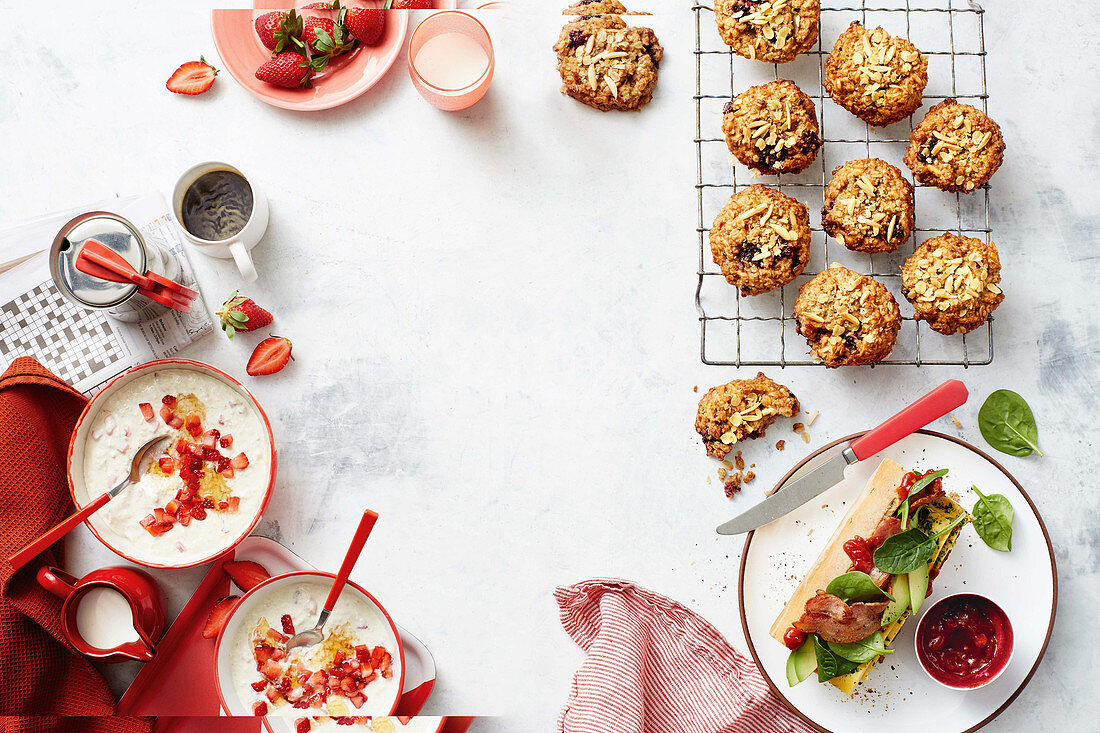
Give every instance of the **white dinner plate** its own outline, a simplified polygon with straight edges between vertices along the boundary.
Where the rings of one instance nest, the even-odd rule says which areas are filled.
[[[929,733],[962,733],[977,730],[993,719],[1014,700],[1038,668],[1053,629],[1057,600],[1057,576],[1052,546],[1039,512],[1019,483],[991,457],[958,439],[924,430],[849,468],[844,481],[788,515],[748,535],[742,555],[738,590],[742,622],[750,650],[771,689],[800,717],[817,730],[829,733]],[[892,645],[896,652],[877,663],[851,697],[812,676],[792,689],[786,681],[785,668],[789,650],[769,636],[770,627],[850,506],[884,458],[893,459],[909,470],[949,469],[944,490],[958,494],[965,509],[972,510],[978,496],[969,488],[974,484],[986,494],[1002,493],[1014,507],[1012,551],[1004,553],[989,549],[968,524],[938,577],[922,613],[937,600],[958,591],[985,595],[1002,607],[1010,619],[1015,637],[1014,655],[1001,677],[982,688],[964,691],[947,689],[929,678],[920,666],[913,647],[917,618],[909,619]],[[820,449],[793,469],[792,474],[808,462],[827,459],[842,450],[857,434]]]

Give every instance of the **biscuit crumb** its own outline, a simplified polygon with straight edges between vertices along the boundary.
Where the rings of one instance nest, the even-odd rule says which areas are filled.
[[[735,456],[735,464],[738,471],[743,471],[745,468],[745,462],[742,456],[741,451],[738,451]]]
[[[731,476],[724,486],[724,490],[726,498],[730,498],[741,491],[741,484],[742,476],[739,472]]]
[[[698,389],[698,385],[695,385],[693,388],[693,392],[697,393],[699,388]]]
[[[807,428],[811,426],[816,420],[819,415],[819,410],[814,410],[809,412],[805,424]]]
[[[962,424],[954,414],[950,415],[950,419],[953,425],[958,429],[962,429]]]
[[[706,477],[706,481],[709,485],[712,482],[711,477],[712,476],[708,475]]]
[[[747,483],[751,482],[755,479],[756,475],[753,471],[747,471],[743,477],[743,481]]]
[[[798,422],[793,424],[792,428],[794,433],[798,434],[803,432],[805,428],[805,424]]]
[[[723,468],[719,468],[717,472],[718,477],[720,481],[725,481],[726,477],[727,477],[728,473],[727,469]]]
[[[811,439],[808,433],[809,432],[803,432],[801,435],[802,439],[804,443],[809,444]]]
[[[782,451],[785,447],[785,441],[783,440],[778,440],[775,446],[776,450]]]
[[[733,470],[734,466],[730,461],[726,460],[722,460],[721,463],[722,466],[729,470]]]

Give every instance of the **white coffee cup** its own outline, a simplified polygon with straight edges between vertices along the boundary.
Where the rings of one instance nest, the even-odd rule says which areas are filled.
[[[268,226],[269,210],[267,199],[256,187],[252,179],[235,166],[220,161],[208,161],[191,167],[180,176],[174,187],[172,197],[173,213],[182,235],[202,253],[217,258],[234,260],[245,282],[251,282],[257,280],[257,273],[249,251],[260,242]],[[239,174],[251,188],[253,203],[251,214],[243,229],[228,238],[218,241],[203,239],[194,235],[184,226],[181,209],[186,192],[204,174],[218,170],[228,170]]]

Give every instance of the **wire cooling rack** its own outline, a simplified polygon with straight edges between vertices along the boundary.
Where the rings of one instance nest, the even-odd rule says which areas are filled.
[[[831,171],[849,159],[880,157],[912,177],[902,161],[910,132],[931,106],[950,96],[986,111],[987,97],[983,9],[971,0],[874,0],[874,5],[853,2],[846,6],[822,6],[818,47],[786,64],[767,64],[738,57],[719,38],[711,5],[694,4],[696,28],[696,124],[699,264],[696,303],[700,324],[700,357],[705,364],[735,366],[817,365],[795,323],[792,309],[799,286],[834,262],[876,278],[892,292],[902,309],[903,320],[894,351],[881,365],[990,365],[994,355],[992,317],[983,327],[962,336],[942,336],[912,318],[912,308],[901,294],[901,264],[920,242],[947,231],[991,241],[989,185],[968,194],[948,193],[914,182],[917,227],[910,240],[895,253],[867,254],[848,251],[821,229],[819,212]],[[765,295],[742,297],[712,262],[708,236],[711,223],[731,195],[755,183],[776,187],[810,208],[812,257],[804,273],[792,283]],[[824,61],[837,37],[854,20],[908,38],[929,57],[929,81],[922,106],[907,120],[876,130],[834,103],[823,89]],[[755,177],[729,154],[721,128],[723,105],[748,87],[781,78],[793,80],[816,104],[823,144],[815,162],[802,173]]]

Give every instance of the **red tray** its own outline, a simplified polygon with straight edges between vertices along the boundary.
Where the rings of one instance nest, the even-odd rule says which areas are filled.
[[[215,562],[171,627],[158,644],[156,658],[144,666],[119,702],[116,714],[127,716],[157,716],[154,733],[255,733],[261,730],[260,719],[223,717],[212,671],[214,664],[214,640],[201,638],[201,630],[215,599],[231,594],[231,581],[222,570],[223,562],[236,559],[254,560],[274,575],[297,570],[315,569],[304,560],[274,540],[252,535]],[[428,649],[414,636],[399,626],[406,659],[405,684],[395,715],[417,715],[426,701],[435,683],[435,664]],[[441,733],[462,733],[468,729],[473,717],[447,717],[441,728]]]

